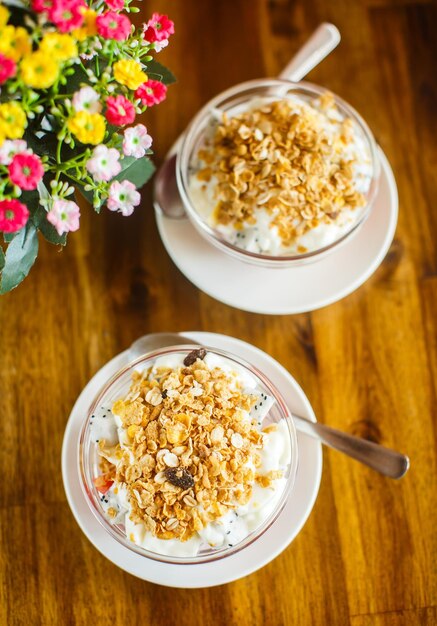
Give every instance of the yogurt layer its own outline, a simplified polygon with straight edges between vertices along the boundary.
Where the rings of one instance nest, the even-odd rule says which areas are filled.
[[[319,250],[339,240],[360,221],[366,209],[365,195],[369,190],[373,174],[369,144],[358,124],[344,118],[328,94],[309,103],[296,96],[287,97],[283,118],[276,125],[268,120],[276,113],[259,113],[278,103],[269,98],[257,99],[226,112],[212,111],[211,123],[192,163],[189,184],[189,195],[193,206],[203,220],[228,242],[247,251],[276,256],[304,253]],[[307,130],[319,139],[306,145],[302,138]],[[305,117],[305,125],[301,128],[292,120]],[[289,162],[284,164],[285,174],[275,166],[281,166],[281,159]],[[290,131],[286,125],[287,116],[290,120]],[[341,179],[344,173],[347,177],[346,183]],[[286,136],[291,139],[286,148]],[[254,174],[254,180],[245,180]]]
[[[215,354],[207,353],[203,361],[209,371],[220,370],[227,373],[230,393],[242,393],[251,399],[250,409],[241,415],[241,419],[246,421],[259,433],[265,428],[257,454],[245,462],[244,469],[253,471],[250,483],[250,496],[244,503],[235,501],[227,507],[223,514],[205,523],[185,541],[178,538],[161,538],[155,535],[145,523],[139,521],[137,505],[125,483],[113,476],[114,481],[107,481],[101,489],[106,492],[99,494],[102,509],[106,511],[111,522],[123,528],[128,539],[137,545],[153,552],[168,556],[183,557],[196,556],[199,552],[229,548],[241,542],[268,519],[279,503],[286,487],[286,473],[291,460],[290,437],[286,420],[266,427],[265,419],[274,403],[274,399],[266,394],[258,387],[255,379],[243,369]],[[104,470],[113,465],[114,469],[119,465],[121,452],[133,457],[131,440],[123,423],[125,416],[116,414],[117,402],[114,409],[104,406],[98,408],[90,421],[90,433],[92,441],[98,445],[99,454],[103,457]],[[166,367],[174,371],[183,366],[183,355],[171,355],[157,359],[150,371],[142,373],[155,380]],[[206,514],[204,503],[194,502],[199,515]],[[96,480],[97,489],[102,480],[99,476]],[[193,384],[191,393],[200,387]],[[239,446],[242,442],[236,438],[234,443]]]

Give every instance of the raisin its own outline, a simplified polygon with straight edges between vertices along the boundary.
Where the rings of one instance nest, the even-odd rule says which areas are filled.
[[[166,479],[175,486],[180,488],[184,490],[190,488],[194,486],[194,481],[193,477],[186,469],[180,468],[167,468],[164,472]]]
[[[183,362],[185,366],[189,366],[195,363],[197,359],[203,360],[208,352],[203,348],[201,348],[192,351],[186,356]]]

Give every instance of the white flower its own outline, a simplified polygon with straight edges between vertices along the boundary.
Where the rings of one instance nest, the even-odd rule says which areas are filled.
[[[100,113],[102,109],[102,105],[100,101],[100,96],[93,88],[89,86],[85,86],[78,91],[74,93],[72,102],[73,108],[77,111],[86,111],[90,113]]]
[[[155,51],[158,53],[159,52],[166,47],[167,47],[169,42],[168,39],[163,39],[165,40],[153,42],[155,43],[153,45]]]
[[[120,211],[124,216],[128,216],[132,214],[135,206],[136,206],[140,203],[141,197],[134,184],[129,181],[125,180],[123,181],[114,181],[109,188],[109,197],[107,203],[108,209],[112,211]]]
[[[59,235],[72,231],[75,231],[79,229],[80,210],[78,205],[74,202],[62,199],[55,199],[51,208],[47,215],[48,220],[56,229]]]
[[[27,145],[26,141],[22,140],[5,140],[2,144],[0,148],[0,164],[9,165],[16,154],[27,152],[32,152],[27,149]]]
[[[87,161],[86,166],[87,170],[92,174],[93,179],[97,182],[108,181],[115,176],[121,171],[121,166],[119,162],[120,154],[115,148],[106,148],[108,147],[100,143],[93,151],[91,158]]]
[[[152,138],[148,135],[146,127],[141,124],[136,125],[138,126],[127,128],[124,132],[123,151],[126,156],[132,156],[136,158],[140,158],[143,157],[152,144]]]

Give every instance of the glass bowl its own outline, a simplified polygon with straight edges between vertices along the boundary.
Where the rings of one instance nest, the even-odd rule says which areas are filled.
[[[101,500],[102,494],[98,492],[92,480],[100,474],[99,464],[98,445],[92,441],[90,423],[98,407],[111,405],[117,400],[127,395],[131,382],[132,373],[150,367],[158,357],[177,355],[186,355],[194,349],[199,349],[198,345],[169,347],[149,353],[128,364],[111,378],[99,392],[92,402],[81,428],[78,449],[78,461],[81,486],[88,505],[102,527],[102,532],[106,532],[125,547],[146,558],[165,563],[182,564],[196,564],[218,560],[236,553],[256,541],[274,522],[282,510],[292,491],[297,470],[298,454],[296,430],[288,409],[282,396],[271,381],[261,372],[243,360],[223,351],[207,348],[207,352],[218,356],[234,371],[251,376],[257,382],[257,389],[273,397],[275,402],[263,420],[261,428],[285,420],[287,437],[291,452],[290,461],[284,473],[283,489],[268,517],[242,540],[231,547],[211,548],[207,543],[202,543],[197,556],[182,556],[164,555],[144,548],[130,541],[126,535],[124,523],[112,523],[102,507]]]
[[[376,142],[367,124],[355,110],[338,96],[334,95],[334,100],[341,115],[351,119],[370,155],[372,174],[368,191],[365,193],[366,203],[358,219],[333,242],[321,248],[297,254],[287,254],[276,256],[248,251],[230,243],[220,231],[209,224],[204,216],[199,214],[190,197],[189,182],[196,156],[211,122],[217,118],[211,113],[215,110],[227,112],[232,116],[237,108],[259,98],[268,98],[272,100],[281,100],[296,96],[307,102],[327,92],[325,88],[306,82],[295,83],[280,79],[257,79],[240,84],[221,93],[206,104],[193,119],[183,138],[177,157],[176,166],[177,185],[188,217],[201,236],[219,249],[237,259],[261,266],[283,268],[318,260],[337,248],[356,233],[371,212],[377,192],[380,172],[380,167]]]

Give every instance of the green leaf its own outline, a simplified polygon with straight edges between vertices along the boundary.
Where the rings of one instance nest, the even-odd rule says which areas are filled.
[[[5,264],[5,256],[2,248],[0,246],[0,271],[2,270]]]
[[[33,223],[30,220],[27,225],[19,231],[17,235],[9,245],[6,252],[5,259],[5,264],[1,274],[0,291],[0,295],[12,290],[27,276],[36,259],[38,251],[38,240],[37,231]]]
[[[176,82],[176,78],[171,71],[157,61],[153,60],[146,63],[146,71],[147,75],[162,82],[167,85]]]
[[[126,157],[121,161],[122,171],[113,179],[119,181],[128,180],[134,184],[139,189],[149,180],[155,171],[155,167],[151,160],[145,157],[136,160],[134,157]]]
[[[9,243],[14,239],[17,234],[18,233],[15,232],[11,233],[3,233],[3,235],[5,243]]]

